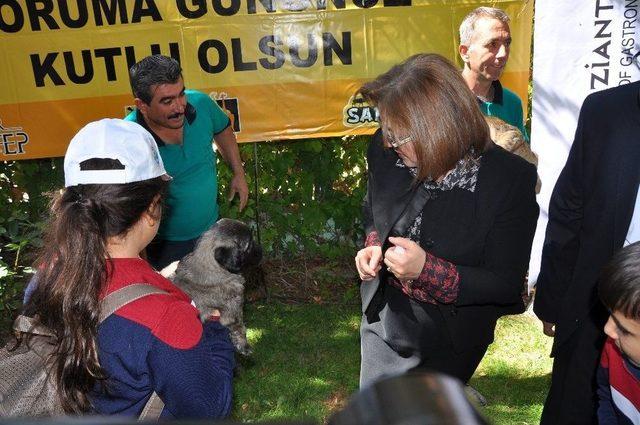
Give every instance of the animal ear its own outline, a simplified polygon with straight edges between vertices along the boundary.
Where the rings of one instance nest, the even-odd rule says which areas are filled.
[[[242,257],[239,253],[239,250],[233,248],[227,247],[217,247],[214,252],[214,256],[216,260],[220,265],[222,267],[232,273],[236,274],[240,272],[242,263]]]

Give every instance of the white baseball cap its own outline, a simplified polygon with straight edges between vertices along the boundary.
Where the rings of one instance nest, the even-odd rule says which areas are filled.
[[[120,184],[136,182],[159,177],[168,180],[172,179],[166,172],[155,141],[152,135],[140,125],[134,122],[117,119],[104,119],[86,124],[72,139],[67,149],[64,160],[65,188],[81,184]],[[125,169],[93,170],[81,170],[80,164],[84,161],[95,158],[120,160]]]

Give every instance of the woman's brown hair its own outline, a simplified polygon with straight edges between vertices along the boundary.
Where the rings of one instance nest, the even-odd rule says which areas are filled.
[[[24,309],[25,314],[32,316],[37,314],[40,322],[54,331],[58,342],[57,349],[53,356],[53,370],[62,406],[67,413],[79,413],[92,410],[88,394],[95,389],[96,384],[106,378],[98,360],[97,332],[99,313],[99,297],[108,279],[107,253],[107,240],[111,237],[125,235],[146,211],[151,213],[158,198],[162,199],[168,184],[162,177],[126,184],[89,184],[69,187],[54,195],[51,206],[51,218],[45,234],[44,244],[37,262],[37,286]],[[86,169],[113,169],[112,164],[105,167],[100,164],[114,160],[95,159],[88,160]]]
[[[480,109],[476,98],[467,86],[458,69],[445,58],[437,54],[418,54],[409,58],[360,88],[359,93],[370,103],[379,109],[382,129],[387,126],[402,130],[402,134],[395,134],[397,138],[411,137],[415,149],[417,161],[417,180],[421,181],[438,178],[453,168],[458,160],[470,154],[472,148],[476,156],[483,152],[490,141],[489,130]]]

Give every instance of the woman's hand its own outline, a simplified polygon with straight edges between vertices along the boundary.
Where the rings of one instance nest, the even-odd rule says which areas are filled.
[[[424,267],[426,259],[426,252],[416,243],[407,238],[394,237],[390,237],[388,241],[395,245],[391,247],[385,252],[384,259],[387,269],[401,281],[412,280],[417,279],[420,275]]]
[[[355,258],[355,262],[361,281],[369,281],[374,279],[381,268],[382,254],[382,248],[379,246],[369,246],[359,250]]]

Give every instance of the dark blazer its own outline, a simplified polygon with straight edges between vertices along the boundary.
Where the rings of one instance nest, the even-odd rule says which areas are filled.
[[[503,308],[511,308],[521,302],[521,293],[524,284],[538,213],[534,190],[537,176],[535,166],[493,144],[482,156],[475,192],[457,188],[449,191],[434,191],[423,210],[420,246],[425,250],[456,265],[460,278],[460,289],[457,303],[448,305],[439,305],[455,347],[459,350],[492,342],[495,323]],[[368,189],[363,208],[366,234],[376,229],[381,241],[386,240],[392,227],[410,200],[413,179],[407,169],[394,166],[398,157],[394,150],[383,147],[381,134],[379,130],[373,137],[368,150]],[[362,310],[369,316],[372,309],[381,308],[371,300],[384,283],[387,274],[384,268],[373,281],[361,283]]]
[[[574,141],[564,168],[557,181],[551,199],[540,273],[537,281],[534,311],[540,319],[556,324],[553,353],[563,344],[594,308],[601,308],[596,291],[597,279],[604,265],[623,244],[633,212],[640,176],[640,83],[633,83],[589,95],[584,101],[580,114]]]

